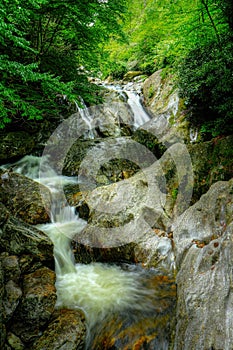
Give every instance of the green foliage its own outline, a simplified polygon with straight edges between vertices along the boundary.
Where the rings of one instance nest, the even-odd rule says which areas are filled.
[[[189,112],[187,117],[193,126],[198,126],[203,134],[210,135],[210,137],[222,134],[231,134],[233,131],[233,40],[233,33],[230,28],[231,24],[227,22],[228,18],[221,10],[225,9],[223,1],[220,6],[214,2],[208,2],[209,8],[205,11],[209,11],[208,17],[213,30],[213,34],[211,39],[202,41],[193,48],[182,61],[179,67],[179,82],[180,94],[185,100]],[[211,6],[215,7],[213,12]],[[202,4],[207,2],[203,0]],[[231,12],[233,9],[232,3]]]
[[[120,36],[120,26],[119,22],[124,12],[124,0],[111,0],[107,1],[99,0],[84,1],[78,0],[2,0],[0,4],[0,48],[2,55],[0,59],[0,73],[1,77],[0,96],[0,129],[10,122],[24,119],[37,120],[44,117],[48,118],[60,115],[64,107],[57,102],[57,95],[65,95],[69,101],[78,100],[80,96],[88,103],[98,102],[98,97],[94,96],[97,88],[88,82],[87,74],[96,74],[99,70],[99,60],[101,56],[102,49],[101,45],[111,36]]]
[[[178,83],[180,90],[180,95],[184,98],[188,112],[187,117],[192,125],[199,128],[208,137],[216,136],[222,133],[232,133],[233,96],[233,0],[200,0],[194,1],[178,0],[174,1],[166,0],[149,0],[145,1],[129,0],[128,5],[129,14],[124,24],[124,30],[128,39],[127,43],[112,41],[110,45],[105,47],[109,57],[109,67],[104,69],[106,73],[116,77],[124,75],[124,71],[135,69],[150,74],[161,68],[165,71],[172,68],[174,73],[178,72]]]

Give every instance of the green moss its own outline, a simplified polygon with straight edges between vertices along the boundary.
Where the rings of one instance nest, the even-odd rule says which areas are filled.
[[[155,92],[154,87],[155,86],[151,85],[148,91],[148,97],[149,99],[152,98]]]

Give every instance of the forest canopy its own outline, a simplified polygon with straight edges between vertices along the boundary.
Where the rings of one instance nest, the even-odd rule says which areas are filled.
[[[200,128],[203,134],[214,136],[233,133],[233,4],[232,0],[194,0],[190,1],[182,0],[130,0],[128,4],[128,14],[124,26],[124,31],[128,38],[128,43],[123,44],[114,40],[104,47],[109,55],[108,65],[102,69],[105,73],[119,79],[129,70],[138,70],[150,75],[158,69],[170,70],[177,79],[176,81],[180,92],[180,96],[184,98],[187,110],[187,117],[192,125]]]
[[[187,116],[191,124],[200,128],[202,132],[214,136],[224,133],[232,133],[233,102],[233,0],[191,0],[93,0],[89,1],[73,0],[2,0],[0,6],[0,46],[1,50],[0,63],[1,82],[0,87],[0,128],[13,120],[35,120],[43,118],[55,118],[63,109],[56,100],[56,96],[66,96],[69,101],[78,101],[80,97],[88,103],[99,103],[96,85],[89,83],[87,77],[96,75],[104,78],[110,75],[116,79],[121,79],[128,70],[138,70],[145,74],[149,75],[159,69],[172,70],[181,96],[184,100],[188,111]]]
[[[101,53],[101,43],[106,42],[110,36],[122,36],[119,22],[125,11],[123,0],[93,0],[89,1],[73,0],[2,0],[0,4],[0,72],[1,76],[0,91],[0,128],[13,120],[51,118],[61,112],[61,107],[56,101],[56,95],[66,96],[70,100],[78,100],[80,96],[87,101],[94,99],[93,89],[88,82],[86,71],[96,72],[99,68],[98,64]]]

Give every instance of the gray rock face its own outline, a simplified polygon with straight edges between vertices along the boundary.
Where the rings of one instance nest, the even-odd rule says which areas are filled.
[[[226,182],[218,182],[212,186],[208,192],[194,205],[187,210],[173,225],[176,256],[179,271],[177,277],[177,291],[178,295],[177,306],[177,323],[174,350],[188,350],[192,349],[199,350],[208,349],[229,350],[233,349],[233,316],[232,312],[233,306],[232,276],[233,262],[233,200],[232,196],[233,190],[233,180]]]
[[[163,163],[159,161],[128,179],[106,186],[97,187],[93,190],[89,189],[83,191],[82,201],[89,207],[89,213],[88,224],[80,236],[73,238],[76,242],[84,244],[90,247],[96,247],[104,250],[101,258],[111,255],[110,250],[117,261],[117,256],[123,260],[143,263],[147,267],[157,266],[158,264],[163,265],[165,269],[173,269],[174,265],[174,257],[172,251],[172,243],[170,234],[170,227],[172,220],[171,213],[166,211],[167,201],[171,202],[169,196],[166,192],[166,185],[162,167]],[[176,201],[174,199],[170,205],[173,209]],[[184,206],[185,198],[181,197],[180,201]]]

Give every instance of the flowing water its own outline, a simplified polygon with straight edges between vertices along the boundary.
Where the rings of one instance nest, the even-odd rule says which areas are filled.
[[[79,218],[73,207],[60,202],[60,184],[77,183],[77,179],[57,175],[49,166],[49,161],[44,162],[43,171],[39,177],[39,171],[41,158],[32,156],[26,156],[17,163],[11,165],[12,170],[27,176],[49,187],[51,192],[53,203],[50,223],[37,226],[49,236],[54,245],[54,253],[56,277],[57,301],[56,306],[83,310],[86,318],[87,332],[86,349],[98,350],[110,349],[116,336],[121,345],[119,349],[131,349],[135,343],[139,343],[144,338],[144,344],[151,344],[152,347],[138,347],[138,349],[148,349],[167,350],[169,345],[168,325],[173,306],[175,294],[174,289],[174,281],[168,280],[162,281],[160,272],[155,269],[151,270],[144,270],[141,266],[125,264],[113,265],[103,263],[79,264],[75,263],[71,243],[72,237],[78,233],[80,234],[86,225],[85,221]]]
[[[140,97],[136,92],[132,91],[126,91],[128,97],[128,101],[127,102],[131,108],[134,114],[134,126],[136,129],[138,128],[150,120],[150,119],[149,115],[145,112],[141,103]]]
[[[119,95],[123,96],[127,103],[130,107],[133,113],[134,117],[134,128],[136,129],[143,125],[149,121],[151,117],[149,115],[144,109],[142,104],[141,101],[140,93],[138,93],[135,89],[134,91],[133,84],[131,87],[128,83],[127,85],[123,87],[119,85],[100,84],[110,90],[117,91]]]
[[[86,225],[85,221],[80,219],[74,208],[68,205],[63,190],[64,185],[78,183],[78,178],[62,176],[58,176],[54,170],[50,168],[49,159],[44,159],[41,163],[41,157],[27,156],[17,163],[8,165],[14,171],[29,177],[48,187],[51,191],[52,203],[50,215],[51,222],[37,227],[49,236],[54,245],[54,253],[56,277],[57,301],[56,307],[64,308],[82,309],[85,314],[87,327],[86,350],[105,350],[114,348],[114,342],[118,342],[117,349],[148,349],[167,350],[169,346],[170,331],[169,326],[175,299],[174,281],[162,275],[160,271],[155,269],[145,270],[140,265],[94,263],[86,264],[76,264],[71,246],[72,239],[76,234],[81,234]],[[137,94],[127,91],[128,102],[134,112],[136,128],[149,120],[149,116],[144,112]],[[87,123],[91,123],[90,117],[83,109],[82,116]]]

